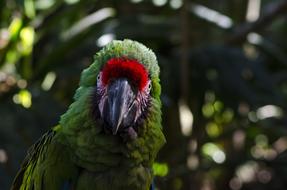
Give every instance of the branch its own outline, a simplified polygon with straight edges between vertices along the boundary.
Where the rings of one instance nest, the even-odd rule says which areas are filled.
[[[235,44],[243,42],[248,34],[251,32],[256,32],[272,23],[273,21],[287,12],[287,0],[281,0],[280,2],[276,1],[271,3],[267,5],[264,9],[265,10],[261,17],[256,21],[252,23],[244,23],[239,26],[235,29],[235,33],[232,37],[227,40],[227,44]]]

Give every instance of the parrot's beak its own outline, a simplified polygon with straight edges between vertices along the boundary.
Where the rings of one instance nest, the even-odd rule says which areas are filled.
[[[104,107],[104,113],[105,121],[108,122],[108,123],[111,128],[112,134],[115,135],[121,127],[128,127],[124,125],[126,125],[130,123],[130,121],[134,120],[135,113],[131,113],[131,112],[135,99],[135,94],[127,79],[123,78],[121,78],[111,82],[108,87],[108,92],[107,90],[108,95],[105,106]]]

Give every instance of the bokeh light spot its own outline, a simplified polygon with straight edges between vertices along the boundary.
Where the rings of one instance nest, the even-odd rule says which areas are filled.
[[[165,163],[161,163],[155,162],[152,167],[153,169],[154,174],[155,176],[159,176],[163,177],[167,175],[169,171],[169,168],[167,164]]]

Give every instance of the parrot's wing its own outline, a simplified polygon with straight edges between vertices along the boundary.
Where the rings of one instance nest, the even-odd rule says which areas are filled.
[[[39,156],[44,148],[45,145],[49,144],[49,143],[55,134],[55,132],[51,130],[52,131],[49,131],[40,138],[28,151],[28,153],[23,162],[20,169],[17,174],[14,180],[12,185],[11,190],[18,190],[22,186],[24,178],[24,176],[31,172],[32,173],[34,169]]]
[[[55,141],[54,139],[57,132],[52,130],[51,130],[45,134],[29,149],[28,154],[25,159],[21,166],[21,168],[17,174],[12,185],[11,190],[28,189],[26,190],[39,189],[70,189],[69,186],[72,186],[72,182],[77,175],[78,168],[74,165],[72,163],[69,158],[69,155],[63,146]]]

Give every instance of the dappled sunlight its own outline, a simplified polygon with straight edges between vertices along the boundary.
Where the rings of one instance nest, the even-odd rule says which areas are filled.
[[[38,0],[36,1],[35,2],[35,7],[40,10],[44,10],[49,8],[53,6],[54,5],[56,0]]]
[[[27,90],[20,90],[19,93],[15,94],[13,97],[13,99],[14,103],[19,104],[26,108],[30,108],[32,104],[32,98],[31,93]]]
[[[4,48],[8,43],[9,39],[10,35],[9,37],[10,34],[8,30],[6,29],[0,29],[0,50]]]
[[[3,164],[7,162],[8,161],[8,157],[7,153],[4,149],[0,149],[0,165],[2,163]]]
[[[219,125],[213,122],[211,122],[206,125],[206,130],[207,134],[211,137],[217,137],[221,134],[223,130],[222,126]]]
[[[156,6],[164,6],[167,2],[167,0],[152,0],[153,4]]]
[[[213,116],[213,115],[215,111],[215,110],[212,103],[209,103],[205,104],[202,108],[203,115],[208,118]]]
[[[192,140],[191,140],[188,145],[188,150],[192,153],[196,152],[198,148],[198,143],[196,139]]]
[[[20,37],[21,41],[20,46],[20,51],[24,52],[23,53],[23,55],[29,55],[31,52],[33,48],[34,39],[35,33],[34,29],[31,27],[24,27],[20,32]]]
[[[116,38],[114,34],[110,33],[106,33],[108,34],[105,34],[99,37],[97,41],[97,45],[100,47],[102,47],[106,45],[110,42]]]
[[[138,3],[144,1],[142,0],[129,0],[133,3]]]
[[[9,75],[6,73],[0,71],[0,94],[3,94],[9,92],[9,90],[10,90],[15,86],[16,80],[13,76]]]
[[[263,40],[262,36],[256,33],[249,33],[247,36],[247,38],[248,42],[252,44],[257,45],[263,42]]]
[[[232,142],[233,142],[233,146],[236,150],[240,150],[240,149],[244,148],[245,143],[246,139],[246,135],[244,131],[242,130],[236,130],[233,135]]]
[[[268,137],[262,134],[260,134],[255,137],[255,144],[251,149],[251,154],[254,158],[258,159],[263,158],[267,160],[272,160],[276,158],[277,154],[277,152],[271,147],[270,146],[268,141]]]
[[[24,0],[24,9],[26,16],[30,18],[31,19],[33,19],[36,15],[35,5],[34,2],[36,1],[32,0]]]
[[[259,168],[258,164],[256,162],[252,161],[249,161],[245,163],[237,168],[236,173],[236,174],[241,182],[244,183],[246,183],[254,181],[256,178],[256,173],[258,172]]]
[[[248,161],[237,168],[236,172],[236,176],[231,180],[229,184],[231,188],[235,190],[240,189],[241,189],[242,185],[244,184],[253,182],[258,181],[264,184],[269,183],[272,178],[272,172],[267,168],[263,165],[261,165],[258,163],[254,161]]]
[[[8,31],[9,29],[9,35],[11,40],[16,40],[16,38],[21,28],[23,23],[22,24],[22,19],[21,19],[18,17],[14,17],[12,21],[9,26]]]
[[[274,148],[279,154],[287,150],[287,137],[285,136],[283,137],[281,137],[274,142],[273,145]]]
[[[81,0],[66,0],[64,1],[68,4],[75,4],[79,2]]]
[[[188,155],[187,162],[187,167],[191,170],[196,170],[198,168],[199,164],[199,159],[197,155],[190,155],[189,157]]]
[[[215,10],[209,8],[205,6],[193,3],[190,8],[191,12],[192,12],[201,18],[202,18],[213,23],[214,23],[220,27],[227,29],[232,27],[233,26],[233,22],[231,18]]]
[[[261,107],[257,109],[256,114],[257,118],[261,120],[264,119],[274,117],[281,117],[283,114],[283,112],[281,108],[277,106],[273,105],[268,105]]]
[[[17,86],[21,89],[23,89],[27,87],[27,81],[23,79],[19,79],[17,82]]]
[[[42,89],[46,91],[50,90],[56,79],[56,73],[54,72],[50,72],[48,73],[47,73],[41,85]]]
[[[181,7],[183,3],[182,1],[184,0],[170,0],[170,7],[174,9],[177,9]]]
[[[181,131],[183,135],[187,136],[191,134],[193,125],[193,115],[190,109],[186,103],[182,100],[179,103],[179,115],[181,127]]]
[[[163,177],[167,175],[168,175],[169,171],[169,168],[167,164],[165,163],[163,163],[155,162],[152,167],[153,169],[154,175],[157,176]]]
[[[221,164],[226,160],[226,156],[222,149],[217,145],[213,143],[207,143],[202,146],[202,150],[203,154],[213,159],[213,161],[219,164]]]
[[[261,0],[248,0],[248,4],[247,8],[246,19],[247,21],[252,22],[256,21],[259,17],[260,16]]]

